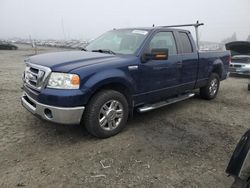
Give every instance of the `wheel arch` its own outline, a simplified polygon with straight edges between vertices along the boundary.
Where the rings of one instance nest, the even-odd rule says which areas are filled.
[[[82,88],[88,88],[90,92],[88,95],[88,97],[87,101],[97,92],[103,89],[111,89],[116,90],[125,94],[128,99],[132,99],[132,95],[134,94],[136,90],[136,86],[132,78],[126,71],[119,69],[114,69],[104,70],[94,74],[86,80],[84,82],[82,86]]]
[[[128,85],[123,83],[119,82],[112,80],[114,81],[105,82],[101,84],[99,84],[96,86],[94,88],[91,93],[90,98],[90,99],[97,93],[102,90],[114,90],[119,92],[123,94],[126,98],[130,107],[133,107],[133,103],[132,92]]]
[[[133,116],[133,111],[134,103],[133,98],[134,88],[133,84],[122,78],[116,77],[112,77],[105,79],[95,83],[95,84],[90,87],[91,88],[90,92],[87,96],[86,103],[88,103],[92,98],[95,94],[103,90],[113,90],[117,91],[121,93],[126,97],[129,107],[129,112],[130,116]]]
[[[213,65],[212,69],[211,74],[214,73],[218,74],[218,75],[221,80],[223,72],[223,67],[224,69],[223,63],[221,59],[216,59],[213,63]]]

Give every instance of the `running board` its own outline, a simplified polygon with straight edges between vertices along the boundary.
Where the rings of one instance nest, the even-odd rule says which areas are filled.
[[[145,112],[155,109],[175,103],[181,101],[185,100],[194,96],[196,94],[192,93],[187,93],[189,94],[184,94],[174,98],[171,98],[165,101],[157,102],[159,103],[149,104],[144,106],[137,109],[137,111],[142,113]]]

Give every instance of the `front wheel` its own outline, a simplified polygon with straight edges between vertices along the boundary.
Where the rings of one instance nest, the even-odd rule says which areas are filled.
[[[220,84],[220,80],[218,74],[214,73],[212,73],[210,77],[206,86],[201,88],[200,89],[200,96],[205,99],[209,100],[214,99],[217,95],[219,88]]]
[[[83,123],[84,123],[89,133],[97,137],[101,138],[105,138],[110,137],[120,132],[124,127],[126,123],[128,118],[129,110],[128,103],[125,96],[118,91],[110,90],[102,90],[93,96],[86,108],[86,110],[84,113]]]

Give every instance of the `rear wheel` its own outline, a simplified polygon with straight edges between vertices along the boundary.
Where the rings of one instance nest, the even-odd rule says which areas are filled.
[[[200,88],[200,96],[205,99],[209,100],[214,99],[217,95],[219,88],[220,84],[220,80],[218,74],[214,73],[212,73],[208,81],[208,84],[204,87]]]
[[[93,96],[86,108],[86,110],[84,113],[84,123],[89,133],[97,137],[102,138],[106,138],[114,135],[120,132],[124,127],[127,121],[128,117],[128,103],[125,96],[118,91],[110,90],[102,90]]]

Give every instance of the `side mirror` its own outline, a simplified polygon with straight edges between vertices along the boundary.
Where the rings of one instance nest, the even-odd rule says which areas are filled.
[[[169,52],[167,48],[155,48],[151,50],[151,53],[144,53],[142,57],[142,62],[147,62],[149,60],[167,60],[168,58]]]
[[[248,177],[250,177],[250,128],[242,137],[238,143],[234,151],[227,168],[226,171],[226,173],[232,176],[237,177],[244,181],[247,181]]]

